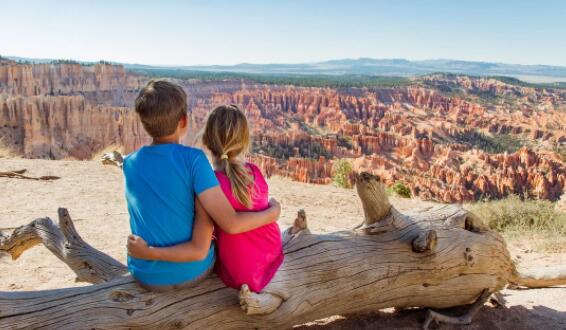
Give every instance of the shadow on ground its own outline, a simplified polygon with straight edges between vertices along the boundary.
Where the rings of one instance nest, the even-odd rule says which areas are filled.
[[[430,326],[434,329],[511,329],[515,330],[532,329],[566,329],[566,312],[559,311],[543,306],[533,306],[531,310],[523,306],[512,306],[507,308],[499,307],[492,307],[485,305],[476,315],[471,325],[451,325],[443,324]],[[372,313],[355,315],[339,316],[302,325],[294,329],[307,330],[323,329],[328,330],[363,329],[421,329],[426,315],[426,309],[411,309],[396,311],[391,309]],[[461,315],[467,310],[463,307],[441,310],[444,314],[456,316]]]

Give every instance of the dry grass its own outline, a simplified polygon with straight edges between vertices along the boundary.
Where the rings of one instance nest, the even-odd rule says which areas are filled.
[[[566,253],[566,235],[557,233],[553,233],[548,231],[544,232],[528,232],[508,231],[502,233],[502,235],[508,244],[508,246],[512,246],[516,248],[521,252],[526,253],[531,253],[533,252],[546,254],[553,253],[561,254],[562,253]]]
[[[559,201],[557,201],[555,209],[557,212],[561,212],[566,214],[566,192],[564,192]]]
[[[524,237],[530,235],[534,235],[540,243],[536,245],[538,250],[549,252],[562,252],[566,251],[566,214],[555,211],[555,206],[552,202],[544,200],[522,200],[516,196],[510,196],[505,199],[467,204],[464,207],[478,216],[493,229],[502,233],[507,237],[511,238],[516,237]]]

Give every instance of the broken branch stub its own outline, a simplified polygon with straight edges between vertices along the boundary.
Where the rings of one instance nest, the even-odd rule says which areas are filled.
[[[368,226],[383,220],[391,214],[391,205],[387,196],[383,185],[380,180],[380,178],[366,172],[364,172],[356,176],[356,189],[363,206],[365,220],[363,225]]]

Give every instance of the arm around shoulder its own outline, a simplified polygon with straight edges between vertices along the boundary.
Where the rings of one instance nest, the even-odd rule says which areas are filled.
[[[255,212],[236,212],[227,199],[220,187],[216,186],[202,192],[198,197],[204,208],[218,226],[224,231],[230,234],[236,234],[249,231],[263,226],[276,221],[280,217],[281,208],[280,204],[274,199],[270,200],[270,204],[269,208],[263,211]]]

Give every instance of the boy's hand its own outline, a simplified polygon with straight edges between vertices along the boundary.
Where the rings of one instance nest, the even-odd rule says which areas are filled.
[[[128,255],[129,255],[135,258],[142,259],[151,259],[151,253],[150,249],[145,240],[139,236],[133,235],[128,235],[127,247]]]

